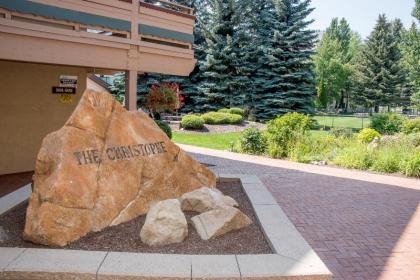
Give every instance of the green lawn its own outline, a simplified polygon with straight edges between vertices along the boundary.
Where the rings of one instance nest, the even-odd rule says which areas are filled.
[[[172,140],[176,143],[202,147],[219,150],[229,150],[231,147],[231,143],[236,141],[239,137],[241,133],[240,132],[224,133],[200,133],[178,132],[173,132],[173,136]],[[320,136],[330,133],[325,131],[317,131],[315,130],[310,132]]]
[[[350,116],[348,117],[339,116],[341,117],[323,116],[314,116],[313,118],[316,120],[321,127],[328,127],[345,128],[360,129],[365,128],[369,126],[370,122],[369,118],[360,118]]]
[[[202,147],[219,150],[229,150],[231,147],[231,143],[236,141],[239,138],[240,134],[239,132],[225,133],[198,133],[178,132],[174,132],[172,140],[176,143]]]

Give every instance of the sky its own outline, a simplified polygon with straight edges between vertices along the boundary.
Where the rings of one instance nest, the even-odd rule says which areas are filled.
[[[323,31],[327,28],[333,17],[346,18],[353,30],[356,31],[364,38],[368,36],[372,30],[380,13],[385,13],[389,19],[400,18],[405,26],[409,27],[414,19],[411,15],[415,0],[312,0],[312,6],[316,8],[311,16],[315,21],[312,26],[314,29]]]

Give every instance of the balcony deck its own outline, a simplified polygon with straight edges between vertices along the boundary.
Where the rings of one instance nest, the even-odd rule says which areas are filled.
[[[195,21],[192,9],[166,0],[151,1],[125,0],[29,0],[0,0],[0,59],[7,60],[89,67],[98,69],[127,70],[142,72],[152,72],[177,75],[188,75],[192,70],[195,64],[194,54],[192,49],[193,39],[193,28]]]

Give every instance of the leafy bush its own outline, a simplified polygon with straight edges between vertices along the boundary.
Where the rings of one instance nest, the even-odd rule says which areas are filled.
[[[332,128],[330,131],[330,133],[336,137],[338,137],[351,138],[353,135],[353,130],[350,128]]]
[[[389,134],[391,135],[400,132],[402,128],[405,118],[397,114],[393,113],[385,113],[381,114],[376,114],[371,117],[371,128],[375,129],[377,131],[382,134]]]
[[[153,113],[161,113],[167,111],[175,111],[181,107],[180,96],[180,92],[178,84],[174,83],[164,83],[159,85],[153,85],[150,89],[149,93],[146,96],[146,107]]]
[[[371,142],[376,138],[381,138],[381,134],[374,129],[370,128],[363,128],[365,129],[361,130],[357,137],[359,142],[361,143],[365,143],[366,144]]]
[[[418,119],[406,119],[403,124],[402,128],[402,132],[406,133],[404,134],[419,133],[420,131],[420,118],[416,118]]]
[[[229,108],[231,109],[225,108],[223,108],[218,110],[219,113],[223,113],[234,114],[242,116],[242,117],[245,116],[245,110],[240,108]]]
[[[245,130],[244,130],[239,139],[240,151],[244,153],[252,154],[256,154],[259,155],[265,153],[265,151],[267,147],[267,142],[265,137],[263,133],[259,130],[255,128],[249,128]]]
[[[413,154],[401,162],[400,169],[401,173],[402,173],[407,176],[420,177],[420,151],[417,151],[417,152]]]
[[[229,111],[230,114],[234,114],[239,115],[243,117],[245,114],[245,110],[241,108],[231,108]]]
[[[204,126],[205,122],[203,118],[199,116],[195,115],[185,115],[187,116],[183,116],[181,122],[181,127],[185,129],[202,129]]]
[[[201,116],[204,120],[206,124],[236,124],[241,123],[243,119],[242,116],[234,114],[225,113],[217,112],[209,112]]]
[[[172,130],[171,128],[166,122],[158,120],[155,120],[155,122],[167,136],[171,139],[172,139]]]
[[[296,113],[289,113],[268,122],[267,131],[268,141],[269,145],[268,150],[270,156],[277,158],[285,157],[288,156],[293,147],[306,133],[311,127],[311,119],[307,116],[302,114]]]

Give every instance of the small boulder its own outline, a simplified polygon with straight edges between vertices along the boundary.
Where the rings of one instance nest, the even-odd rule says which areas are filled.
[[[238,209],[230,206],[226,206],[221,208],[209,211],[196,216],[191,219],[196,230],[202,240],[208,240],[214,237],[220,236],[234,230],[238,230],[244,228],[252,224],[252,220],[248,217]]]
[[[192,211],[201,213],[219,208],[226,206],[237,207],[238,203],[234,199],[230,197],[225,195],[217,189],[215,188],[202,187],[202,188],[183,194],[180,199],[181,203],[181,207],[183,211]]]
[[[140,235],[142,242],[150,246],[162,246],[182,242],[188,234],[188,227],[186,217],[181,210],[181,206],[179,200],[175,199],[171,199],[167,200],[161,201],[152,206],[148,212],[144,226],[141,230]]]

